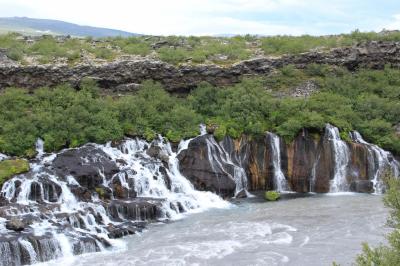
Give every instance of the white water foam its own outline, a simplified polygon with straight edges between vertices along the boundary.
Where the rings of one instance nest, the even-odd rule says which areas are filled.
[[[353,141],[366,145],[368,149],[368,161],[370,172],[370,179],[373,183],[374,191],[376,194],[380,194],[384,191],[384,186],[382,178],[387,172],[391,173],[394,177],[399,177],[399,173],[400,165],[398,161],[394,159],[390,153],[384,150],[378,146],[374,144],[369,143],[364,140],[359,132],[354,131],[349,134]]]
[[[281,162],[280,140],[280,139],[277,135],[269,132],[268,134],[270,137],[271,146],[272,150],[272,160],[274,172],[274,189],[280,192],[289,190],[288,189],[288,184],[285,176],[283,172],[282,173]]]
[[[349,187],[348,183],[346,179],[347,175],[347,169],[348,163],[350,158],[349,149],[346,143],[340,139],[339,129],[327,123],[325,130],[327,139],[331,142],[334,154],[334,175],[333,180],[331,180],[330,188],[330,192],[339,192],[348,191]]]

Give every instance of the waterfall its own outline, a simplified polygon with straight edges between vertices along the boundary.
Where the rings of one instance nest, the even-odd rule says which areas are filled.
[[[200,124],[199,128],[200,126],[200,135],[206,135],[207,133],[206,125],[204,124]]]
[[[234,163],[232,159],[230,154],[224,149],[223,145],[218,144],[213,137],[206,138],[207,149],[208,153],[207,153],[209,161],[211,165],[213,172],[218,173],[222,172],[228,176],[234,181],[236,185],[235,192],[235,197],[239,193],[243,191],[245,192],[246,196],[250,197],[252,196],[247,190],[247,176],[245,170],[242,166],[237,163]],[[233,168],[233,172],[229,169],[227,167]]]
[[[64,257],[68,257],[86,252],[99,251],[114,243],[113,238],[141,231],[143,227],[139,222],[180,218],[189,213],[202,211],[209,208],[227,208],[230,204],[211,192],[196,191],[193,186],[179,171],[178,153],[186,149],[191,140],[181,141],[177,152],[173,151],[169,142],[161,137],[150,143],[140,139],[126,139],[116,147],[108,143],[104,145],[88,144],[76,149],[68,149],[56,154],[44,154],[42,140],[37,141],[37,157],[30,164],[31,170],[27,173],[16,176],[4,183],[0,193],[4,200],[10,203],[4,208],[5,217],[0,218],[0,231],[3,236],[13,233],[5,227],[6,222],[14,217],[21,219],[26,216],[33,217],[31,224],[25,227],[23,236],[17,240],[4,238],[0,240],[0,265],[14,264],[18,265],[44,261]],[[100,191],[86,187],[85,179],[77,179],[74,174],[60,175],[55,164],[57,157],[65,153],[74,151],[78,154],[86,149],[94,150],[77,159],[89,167],[96,164],[101,189],[109,194],[110,200],[104,202]],[[106,160],[115,165],[117,172],[111,175],[107,174],[102,164],[102,160]],[[236,173],[237,177],[244,173]],[[22,257],[17,262],[17,256]]]
[[[283,173],[281,167],[281,156],[280,143],[280,139],[277,135],[272,133],[267,133],[270,137],[270,141],[272,152],[271,156],[272,160],[273,168],[274,172],[273,177],[274,175],[274,189],[278,191],[284,191],[288,190],[288,186],[287,181],[284,174]]]
[[[32,264],[37,262],[37,255],[32,245],[29,241],[22,239],[20,239],[18,240],[20,244],[23,249],[27,254],[29,258],[29,263]]]
[[[42,139],[38,138],[35,144],[35,146],[37,154],[37,158],[39,158],[43,157],[44,153],[44,141]]]
[[[330,192],[340,192],[349,190],[349,186],[347,180],[346,181],[347,175],[347,169],[348,163],[350,158],[349,149],[346,143],[340,139],[339,129],[329,124],[327,124],[325,130],[325,135],[327,140],[331,143],[334,155],[334,176],[330,184]]]
[[[375,193],[380,194],[384,191],[384,185],[382,179],[387,172],[391,173],[395,177],[399,177],[399,173],[400,165],[398,161],[394,159],[390,152],[384,150],[378,146],[367,142],[363,139],[360,133],[356,131],[350,133],[351,139],[355,142],[363,144],[367,147],[368,151],[368,157],[369,179],[372,181]]]

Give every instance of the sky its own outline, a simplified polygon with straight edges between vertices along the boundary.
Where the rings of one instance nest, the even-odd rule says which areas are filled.
[[[346,33],[356,29],[363,31],[379,31],[383,29],[400,29],[400,0],[254,0],[102,0],[0,0],[0,17],[23,16],[37,18],[55,19],[85,25],[112,28],[137,33],[157,35],[214,35],[225,34],[300,35],[305,34],[318,35]]]

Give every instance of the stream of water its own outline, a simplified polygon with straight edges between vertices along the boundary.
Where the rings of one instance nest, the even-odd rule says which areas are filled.
[[[382,203],[382,197],[376,195],[336,193],[337,194],[315,195],[293,199],[285,199],[273,203],[263,201],[260,197],[238,201],[226,209],[214,209],[201,213],[192,214],[180,220],[174,221],[169,224],[154,224],[144,233],[122,239],[118,250],[89,254],[48,263],[44,265],[101,265],[105,266],[120,265],[308,265],[331,265],[333,261],[345,265],[350,265],[361,250],[361,243],[366,242],[375,245],[384,240],[384,234],[389,230],[384,226],[387,212]]]

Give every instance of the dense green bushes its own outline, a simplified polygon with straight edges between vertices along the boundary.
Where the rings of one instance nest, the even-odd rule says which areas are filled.
[[[205,83],[200,85],[186,98],[178,98],[169,94],[158,84],[149,81],[144,83],[139,91],[135,94],[113,98],[109,96],[100,96],[95,85],[89,80],[83,81],[78,92],[69,86],[60,86],[51,89],[45,88],[37,89],[31,94],[24,90],[11,88],[4,91],[0,98],[0,152],[16,155],[32,156],[35,141],[39,137],[44,138],[46,151],[56,150],[66,147],[74,147],[89,142],[103,142],[121,139],[124,135],[141,136],[150,139],[159,133],[174,141],[194,136],[198,134],[198,125],[202,122],[218,125],[215,134],[218,138],[228,135],[237,138],[243,133],[254,136],[262,134],[266,131],[273,131],[290,140],[304,127],[321,130],[327,122],[338,126],[342,131],[342,137],[347,140],[349,130],[358,130],[369,141],[380,145],[386,149],[400,153],[400,140],[393,127],[400,123],[400,71],[388,68],[380,71],[374,70],[361,70],[355,73],[332,67],[311,65],[303,71],[288,66],[265,78],[244,79],[241,83],[226,88],[217,88]],[[289,96],[292,88],[310,79],[318,85],[321,91],[305,98],[296,98]]]

